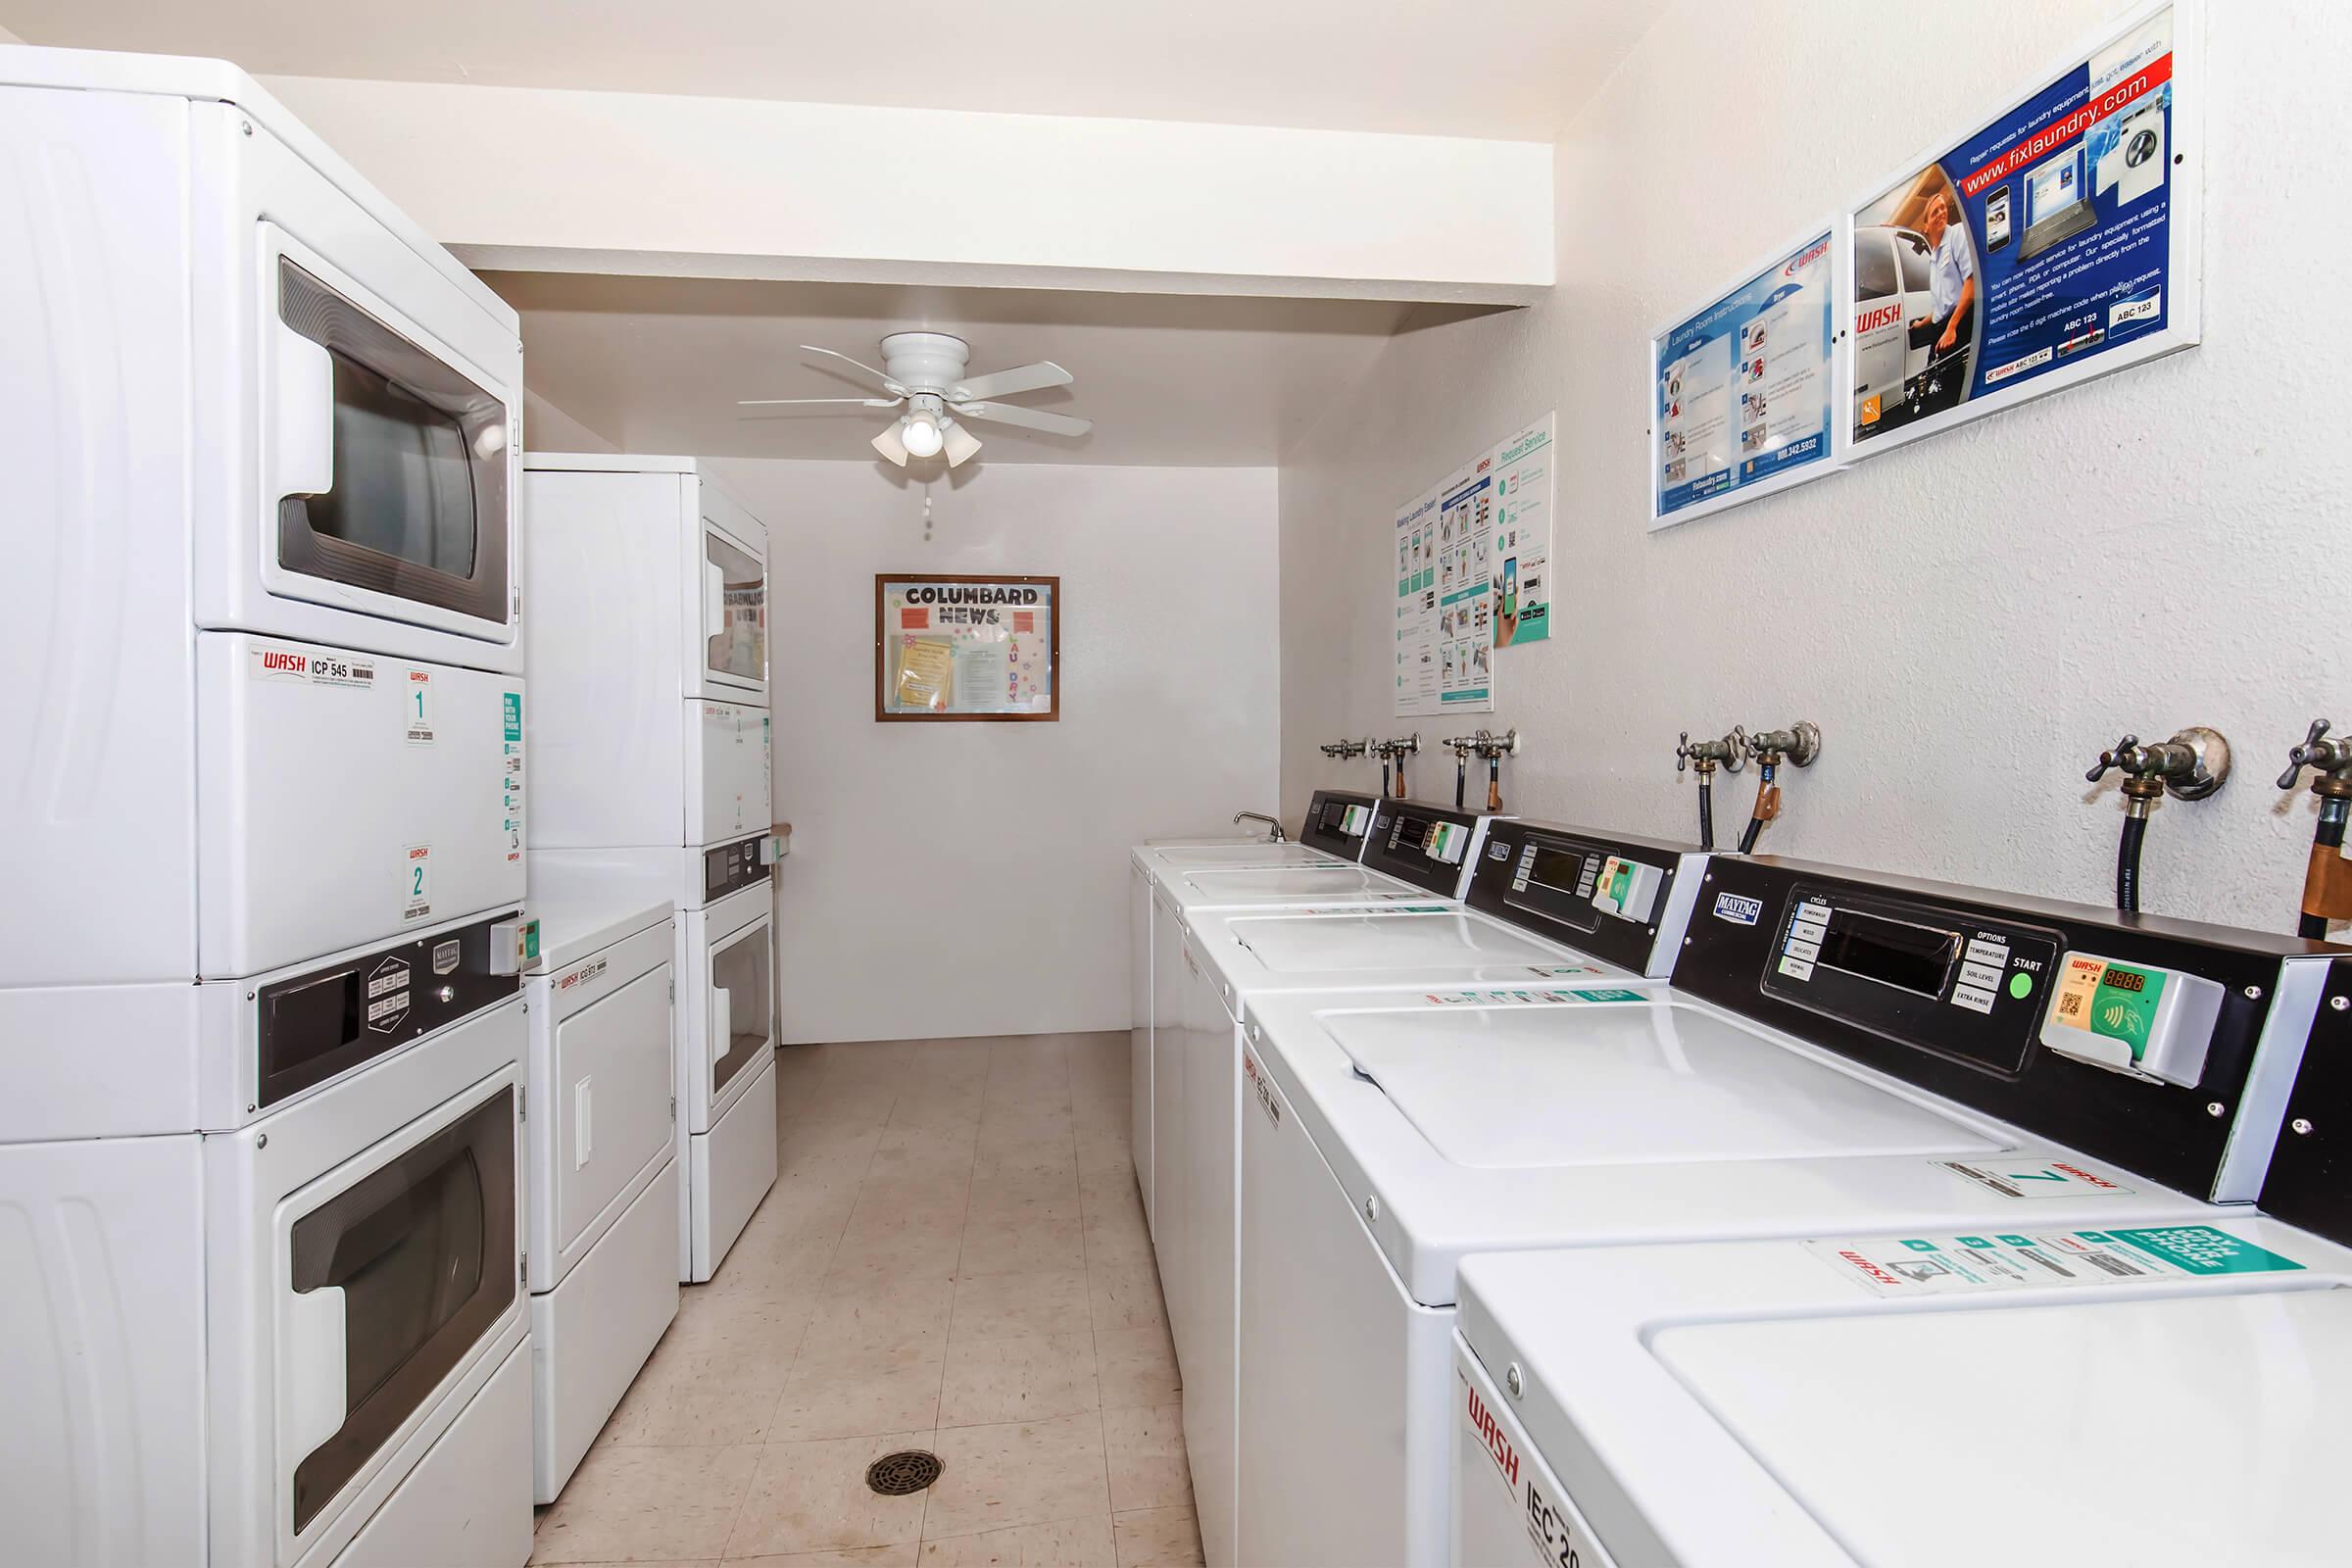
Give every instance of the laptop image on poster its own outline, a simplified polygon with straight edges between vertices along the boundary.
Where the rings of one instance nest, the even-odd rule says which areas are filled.
[[[2048,160],[2030,172],[2025,179],[2028,223],[2017,258],[2022,263],[2092,225],[2095,220],[2084,184],[2082,148],[2079,145]]]

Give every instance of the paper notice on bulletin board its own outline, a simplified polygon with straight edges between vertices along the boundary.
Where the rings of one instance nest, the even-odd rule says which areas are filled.
[[[1498,650],[1545,639],[1549,631],[1549,553],[1555,486],[1554,416],[1547,415],[1460,468],[1396,514],[1394,537],[1395,711],[1399,716],[1434,715],[1453,711],[1493,711],[1494,705],[1494,661]]]
[[[1051,719],[1058,716],[1058,579],[1050,577],[896,578],[876,577],[876,718],[881,719]]]
[[[2194,88],[2175,50],[2190,50],[2194,40],[2176,37],[2178,12],[2168,7],[2142,13],[1933,161],[1912,169],[1851,213],[1853,327],[1845,346],[1852,373],[1851,431],[1858,456],[2193,343],[2199,334],[2198,169],[2192,159]]]

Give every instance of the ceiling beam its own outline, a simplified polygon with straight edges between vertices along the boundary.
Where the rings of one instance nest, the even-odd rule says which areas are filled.
[[[1540,298],[1553,280],[1552,147],[1535,142],[271,75],[266,86],[432,234],[477,268],[675,275],[1513,304]]]

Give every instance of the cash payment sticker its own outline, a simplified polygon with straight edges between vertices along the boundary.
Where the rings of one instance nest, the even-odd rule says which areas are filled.
[[[2001,1291],[2059,1289],[2163,1280],[2303,1271],[2303,1264],[2212,1226],[2186,1225],[2155,1228],[2019,1234],[2011,1233],[1810,1241],[1799,1244],[1834,1271],[1881,1297],[1911,1297]]]

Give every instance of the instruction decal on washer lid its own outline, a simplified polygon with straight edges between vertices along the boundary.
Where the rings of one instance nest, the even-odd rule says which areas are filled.
[[[431,913],[430,891],[430,843],[409,845],[403,851],[403,922],[427,916]]]
[[[1257,1063],[1252,1054],[1245,1051],[1245,1073],[1260,1108],[1278,1129],[1281,1123],[1280,1104],[1261,1066]]]
[[[251,649],[250,675],[256,681],[286,682],[355,689],[372,689],[375,666],[370,659],[315,653],[305,650],[257,645]]]
[[[1642,993],[1624,988],[1569,989],[1535,990],[1464,990],[1425,993],[1422,1001],[1428,1005],[1511,1005],[1639,1002],[1646,1000]]]
[[[564,975],[557,981],[555,989],[559,992],[567,991],[596,979],[606,971],[609,965],[609,958],[600,956]]]
[[[2075,1198],[2133,1194],[2134,1189],[2074,1163],[2061,1160],[2034,1163],[2030,1157],[2005,1164],[1939,1160],[1933,1163],[2010,1199]]]
[[[1808,1241],[1798,1244],[1836,1272],[1883,1298],[2001,1291],[2064,1289],[2156,1280],[2303,1271],[2305,1265],[2209,1225],[2187,1225],[2146,1229]]]
[[[430,671],[411,667],[406,673],[403,717],[406,743],[413,746],[429,746],[435,743],[432,712],[432,675]]]

